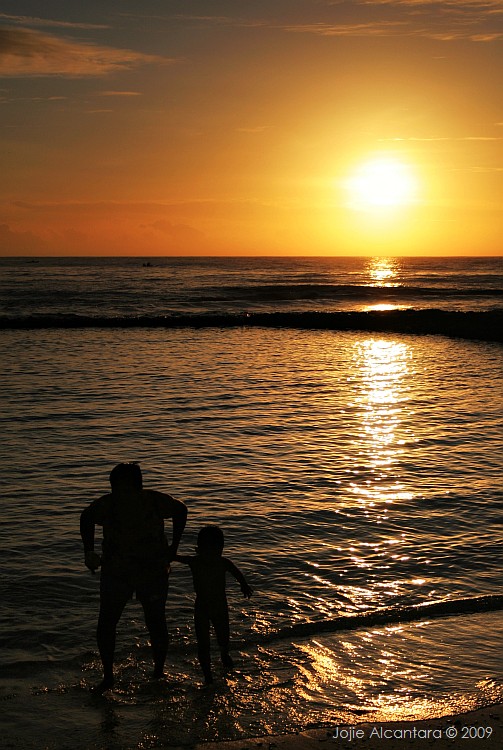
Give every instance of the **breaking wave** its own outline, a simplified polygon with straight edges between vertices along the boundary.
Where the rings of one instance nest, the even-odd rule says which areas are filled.
[[[279,312],[203,313],[160,315],[102,316],[62,314],[16,316],[0,316],[0,329],[123,328],[177,328],[181,327],[202,328],[215,327],[219,328],[242,327],[290,328],[313,330],[355,331],[445,335],[459,338],[498,342],[503,342],[503,310],[461,312],[435,309],[408,309],[359,312]]]
[[[499,610],[503,609],[503,595],[485,595],[479,596],[425,603],[404,607],[399,606],[389,607],[375,611],[337,617],[314,622],[297,622],[266,634],[258,634],[246,640],[243,646],[252,643],[265,643],[278,640],[310,636],[328,632],[348,631],[357,629],[417,621],[423,619],[438,618],[466,614],[472,614]]]

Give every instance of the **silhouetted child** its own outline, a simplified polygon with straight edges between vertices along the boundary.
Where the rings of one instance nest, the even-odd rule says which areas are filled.
[[[226,572],[231,573],[240,584],[243,595],[249,599],[253,593],[241,572],[229,559],[222,556],[224,545],[224,536],[222,530],[217,526],[208,525],[200,530],[197,541],[197,554],[193,556],[176,555],[175,560],[186,564],[191,568],[196,596],[194,614],[194,620],[198,649],[198,657],[207,685],[213,682],[211,669],[210,648],[210,624],[213,624],[224,667],[228,670],[232,669],[233,663],[229,653],[229,618],[226,594]]]

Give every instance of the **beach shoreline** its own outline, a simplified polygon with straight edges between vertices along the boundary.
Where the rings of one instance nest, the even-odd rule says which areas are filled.
[[[382,722],[368,722],[351,725],[335,725],[321,729],[313,729],[291,734],[265,736],[233,741],[206,742],[195,745],[195,750],[208,750],[208,745],[224,750],[343,750],[368,748],[372,749],[383,748],[387,750],[397,750],[405,748],[433,748],[433,750],[444,750],[461,747],[488,750],[503,747],[503,704],[494,704],[483,708],[465,713],[445,716],[440,718]]]

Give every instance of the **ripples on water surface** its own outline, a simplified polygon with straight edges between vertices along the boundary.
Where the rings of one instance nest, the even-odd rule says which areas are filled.
[[[429,337],[385,337],[319,332],[209,329],[205,330],[63,331],[2,332],[5,401],[1,436],[6,449],[2,549],[3,646],[8,672],[4,694],[12,711],[10,729],[23,715],[28,738],[46,709],[59,715],[47,730],[48,739],[79,724],[73,747],[129,747],[255,735],[362,717],[442,714],[502,698],[502,677],[498,660],[501,625],[498,612],[318,634],[267,641],[260,638],[302,622],[320,623],[340,616],[501,592],[498,563],[501,526],[497,506],[501,466],[501,347]],[[190,553],[200,524],[217,521],[226,530],[227,553],[249,577],[257,593],[248,603],[229,580],[233,633],[239,647],[238,672],[201,698],[191,627],[192,593],[187,570],[174,565],[168,609],[173,640],[167,685],[155,688],[144,680],[150,667],[140,608],[132,602],[125,611],[118,648],[119,690],[97,707],[82,689],[99,677],[94,635],[99,581],[84,570],[77,520],[82,507],[107,490],[108,471],[120,460],[140,460],[147,485],[166,490],[188,503],[190,515],[181,549]]]
[[[336,311],[415,308],[469,311],[500,309],[503,297],[503,265],[500,258],[288,258],[167,258],[154,258],[146,268],[139,258],[40,258],[34,264],[26,259],[0,258],[0,323],[3,316],[80,315],[112,317],[117,316],[224,313],[278,311]]]

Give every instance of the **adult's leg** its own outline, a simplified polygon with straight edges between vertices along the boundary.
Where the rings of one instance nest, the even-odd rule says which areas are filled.
[[[161,678],[164,673],[164,668],[169,642],[169,638],[167,626],[165,609],[168,591],[169,576],[164,565],[158,565],[143,573],[138,581],[136,590],[137,596],[143,607],[146,625],[149,632],[154,664],[154,678]]]
[[[169,642],[169,636],[167,627],[165,609],[166,597],[162,595],[157,597],[143,598],[141,600],[145,616],[145,621],[149,632],[154,664],[154,677],[159,678],[163,676],[164,672],[164,668]]]
[[[210,618],[207,608],[196,598],[194,613],[194,622],[198,648],[198,657],[204,676],[207,685],[213,682],[211,670],[210,643]]]
[[[96,693],[101,693],[113,687],[114,682],[113,667],[116,638],[116,630],[118,622],[129,597],[125,596],[120,598],[116,597],[111,597],[102,591],[101,597],[97,631],[97,641],[103,668],[103,681],[91,690]]]

